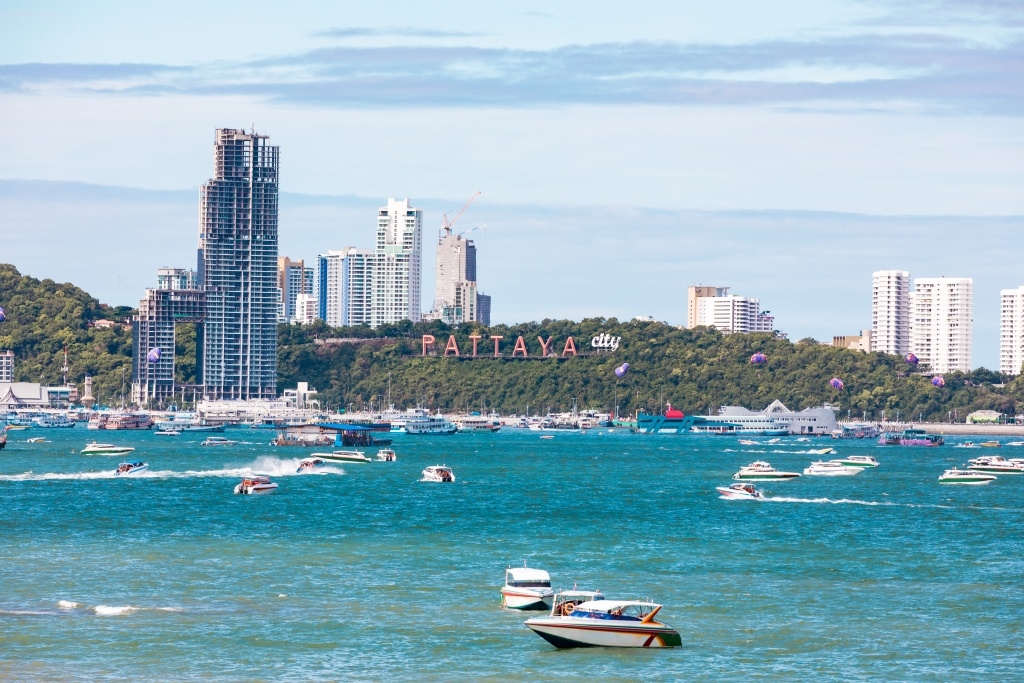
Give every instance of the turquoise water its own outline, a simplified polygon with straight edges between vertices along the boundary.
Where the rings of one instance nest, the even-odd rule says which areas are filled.
[[[785,440],[776,446],[745,447],[722,437],[655,437],[595,431],[540,440],[535,433],[509,429],[494,435],[396,438],[397,463],[347,464],[325,474],[294,475],[302,451],[269,447],[270,432],[237,429],[225,435],[248,442],[229,448],[200,448],[201,434],[159,438],[150,433],[90,432],[79,428],[14,432],[0,462],[0,679],[89,680],[575,679],[671,679],[1019,680],[1022,674],[1024,474],[979,487],[937,485],[941,470],[979,454],[979,450],[884,448],[870,443]],[[524,562],[549,570],[558,586],[601,589],[608,597],[650,598],[665,605],[659,618],[680,630],[685,647],[674,650],[556,650],[522,626],[526,615],[498,606],[503,569]],[[743,464],[766,458],[779,469],[800,470],[816,458],[802,451],[833,444],[839,454],[874,454],[883,466],[856,476],[761,484],[769,501],[721,501],[713,491]],[[133,446],[152,471],[145,478],[113,479],[119,458],[74,453],[93,438]],[[270,473],[281,486],[267,497],[232,496],[232,488],[246,468]],[[418,481],[425,465],[452,464],[458,482],[449,486]],[[53,443],[26,444],[29,436],[47,436]]]

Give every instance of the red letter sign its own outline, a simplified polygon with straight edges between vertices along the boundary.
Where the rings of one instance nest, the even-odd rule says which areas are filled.
[[[517,353],[521,352],[523,357],[527,357],[528,355],[527,349],[522,335],[520,335],[516,341],[513,353],[513,357],[515,357]]]
[[[547,341],[545,342],[542,337],[538,336],[537,338],[539,343],[541,344],[541,356],[546,358],[550,351],[550,347],[553,339],[553,337],[549,337]]]
[[[489,337],[494,341],[494,357],[500,357],[499,346],[500,342],[503,338],[503,336],[493,336]]]
[[[477,357],[477,351],[478,341],[482,338],[481,335],[469,335],[470,340],[472,340],[473,349],[472,354],[474,358]]]
[[[460,355],[459,349],[454,335],[450,335],[449,339],[447,343],[446,348],[444,352],[444,356],[448,356],[449,352],[453,351],[456,357],[459,357]]]
[[[572,356],[577,356],[577,352],[573,337],[569,336],[567,340],[561,357],[565,357],[571,353]]]
[[[436,340],[434,336],[427,334],[422,335],[422,355],[425,356],[427,355],[428,348],[432,348]]]

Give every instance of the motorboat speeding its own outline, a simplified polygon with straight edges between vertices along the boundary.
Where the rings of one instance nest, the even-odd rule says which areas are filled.
[[[824,447],[826,448],[814,449],[808,450],[807,453],[813,455],[826,455],[834,453],[834,448],[830,447]]]
[[[571,613],[567,615],[551,615],[531,618],[525,622],[526,626],[557,648],[592,647],[631,647],[644,648],[681,646],[681,635],[673,628],[654,619],[663,606],[650,602],[600,599],[575,604]]]
[[[975,485],[986,484],[998,478],[993,475],[980,472],[953,468],[944,472],[938,479],[939,483],[950,484],[962,484]]]
[[[312,453],[313,458],[319,458],[329,462],[362,463],[369,463],[373,460],[360,451],[348,450],[339,450],[328,453]]]
[[[118,446],[110,444],[102,444],[93,442],[86,445],[80,452],[81,455],[105,455],[109,456],[120,455],[124,455],[135,451],[133,447]]]
[[[309,458],[301,460],[296,473],[312,472],[324,467],[328,464],[326,461],[320,458]]]
[[[501,590],[501,603],[505,608],[524,610],[543,610],[550,609],[554,593],[551,587],[551,581],[549,572],[539,569],[524,567],[508,568],[505,573],[505,582]]]
[[[754,500],[763,499],[763,494],[751,484],[736,483],[725,487],[716,487],[716,491],[720,494],[721,498],[729,500]]]
[[[848,467],[865,468],[873,468],[879,466],[879,462],[871,456],[853,455],[842,458],[834,459],[830,462],[838,463]]]
[[[813,463],[808,467],[803,470],[803,474],[811,476],[849,476],[858,474],[862,471],[862,467],[849,467],[838,462],[832,461],[818,461]]]
[[[455,481],[455,476],[451,468],[444,465],[437,465],[425,468],[422,472],[424,481],[435,482],[451,483]]]
[[[229,446],[237,444],[238,441],[225,438],[226,437],[213,436],[205,439],[201,444],[203,446]]]
[[[381,462],[393,462],[397,460],[397,456],[395,451],[389,448],[385,448],[379,450],[376,456],[376,461]]]
[[[272,482],[268,476],[260,475],[254,475],[243,479],[234,489],[235,494],[253,495],[262,494],[268,494],[272,493],[278,488],[278,484]]]
[[[148,469],[148,464],[141,461],[135,461],[127,462],[127,461],[119,464],[118,468],[114,472],[114,476],[122,476],[136,474]]]
[[[800,473],[778,471],[767,462],[763,461],[756,461],[742,468],[732,478],[736,480],[787,480],[799,477]]]

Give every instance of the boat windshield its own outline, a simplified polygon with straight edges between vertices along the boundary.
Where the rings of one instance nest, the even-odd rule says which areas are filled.
[[[655,606],[646,604],[628,604],[600,609],[575,609],[570,616],[584,618],[608,620],[641,621],[646,617],[655,609]]]
[[[508,585],[513,587],[530,588],[550,588],[551,584],[550,580],[518,580],[510,579]]]

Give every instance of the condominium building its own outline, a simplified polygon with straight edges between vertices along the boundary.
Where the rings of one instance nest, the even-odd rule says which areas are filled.
[[[305,293],[297,294],[294,314],[290,322],[307,325],[313,323],[317,318],[317,300],[314,295]]]
[[[970,372],[972,359],[973,295],[973,280],[969,278],[940,278],[916,278],[911,296],[910,351],[933,372],[942,373],[956,371]]]
[[[196,271],[182,268],[162,267],[157,269],[157,289],[166,290],[194,290],[198,289],[198,276]]]
[[[725,333],[773,332],[774,319],[767,312],[761,313],[759,299],[733,295],[698,297],[696,301],[697,309],[696,326],[709,326]]]
[[[433,308],[428,318],[441,320],[449,324],[459,324],[469,321],[485,322],[481,314],[481,303],[485,304],[486,324],[489,325],[490,315],[490,297],[477,293],[477,251],[473,241],[452,233],[449,228],[439,236],[436,259],[435,300]],[[482,302],[481,297],[485,297],[486,301]]]
[[[1024,363],[1024,286],[1014,289],[1005,289],[1000,292],[1001,303],[1000,320],[1000,372],[1014,376],[1020,374]]]
[[[422,211],[411,207],[408,199],[396,200],[392,198],[378,212],[377,235],[371,279],[372,287],[372,327],[394,323],[404,320],[419,322],[421,314]]]
[[[910,321],[911,317],[910,294],[910,272],[901,270],[882,270],[872,273],[872,320],[871,351],[906,356],[910,349]]]
[[[11,350],[0,351],[0,383],[8,382],[7,383],[13,382],[14,372],[14,352]]]
[[[277,286],[280,291],[280,322],[288,322],[296,317],[296,302],[298,295],[303,294],[314,295],[314,269],[305,267],[304,260],[294,261],[285,256],[277,258]]]
[[[372,323],[372,306],[373,302],[372,275],[376,258],[374,252],[353,247],[347,247],[341,250],[332,250],[318,257],[318,267],[319,315],[330,327],[353,326]]]
[[[488,328],[491,324],[491,306],[492,296],[477,292],[476,316],[476,320]]]
[[[278,203],[279,147],[270,145],[267,136],[233,129],[217,129],[214,148],[214,177],[202,185],[200,199],[199,256],[199,283],[206,295],[206,316],[199,346],[199,382],[205,385],[206,395],[213,399],[276,398],[278,291],[277,263],[278,253]]]
[[[724,297],[728,295],[730,287],[720,287],[696,285],[688,287],[688,297],[687,328],[693,328],[699,325],[700,300],[704,298]]]

